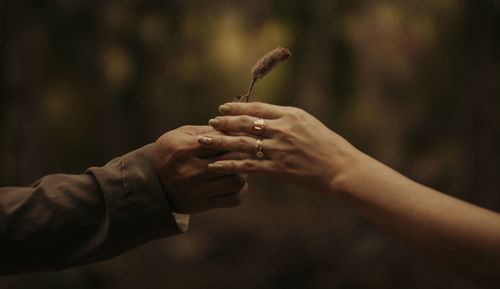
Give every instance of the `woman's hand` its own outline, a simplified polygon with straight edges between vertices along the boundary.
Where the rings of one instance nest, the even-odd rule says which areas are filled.
[[[500,270],[500,214],[462,201],[419,184],[409,179],[357,150],[341,137],[330,130],[312,116],[300,109],[259,103],[229,103],[218,108],[225,115],[209,121],[211,126],[230,135],[204,135],[198,138],[199,142],[211,149],[249,153],[263,152],[264,157],[260,159],[230,160],[221,160],[213,163],[208,167],[218,172],[233,173],[258,173],[276,176],[288,182],[305,188],[319,191],[334,192],[341,199],[385,230],[398,237],[414,249],[448,266],[452,269],[492,288],[500,288],[500,280],[497,275]],[[262,147],[258,145],[256,134],[263,138]]]
[[[219,111],[225,115],[208,121],[213,128],[228,133],[224,135],[206,135],[197,139],[200,143],[211,149],[256,154],[260,149],[264,157],[251,159],[218,161],[209,165],[212,170],[228,173],[256,173],[274,176],[301,187],[318,191],[336,191],[336,181],[343,171],[347,169],[360,153],[344,139],[329,129],[318,120],[303,110],[292,107],[285,107],[255,102],[253,103],[229,103],[220,106]],[[263,139],[259,150],[258,138]]]

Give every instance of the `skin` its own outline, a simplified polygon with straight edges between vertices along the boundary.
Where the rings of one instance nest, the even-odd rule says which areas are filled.
[[[179,213],[195,213],[215,208],[224,208],[237,206],[242,202],[248,191],[248,186],[246,181],[247,175],[243,174],[226,172],[217,172],[208,168],[208,164],[220,160],[245,158],[246,155],[236,152],[227,152],[206,148],[197,143],[196,139],[203,134],[218,134],[215,130],[208,126],[184,126],[168,132],[161,136],[155,143],[153,152],[154,162],[172,210]]]
[[[260,136],[263,140],[264,159],[222,160],[210,164],[209,168],[214,171],[228,173],[253,173],[273,176],[300,187],[333,195],[344,201],[379,226],[416,250],[436,261],[482,284],[492,288],[500,288],[500,214],[457,199],[417,183],[409,179],[358,150],[340,136],[329,129],[308,113],[298,108],[278,106],[260,103],[229,103],[218,108],[224,115],[208,122],[216,129],[233,135],[207,134],[198,141],[207,148],[228,151],[256,154],[256,131],[252,122],[260,118],[264,118],[265,126],[264,133]],[[246,135],[234,135],[234,133],[246,133]]]

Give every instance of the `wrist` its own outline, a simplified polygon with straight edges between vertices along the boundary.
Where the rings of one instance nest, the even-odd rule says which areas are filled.
[[[339,162],[338,169],[330,179],[329,186],[329,192],[337,195],[344,194],[348,193],[350,185],[356,178],[356,173],[358,173],[362,170],[363,166],[372,159],[367,155],[353,147],[347,151],[342,154],[342,158]]]

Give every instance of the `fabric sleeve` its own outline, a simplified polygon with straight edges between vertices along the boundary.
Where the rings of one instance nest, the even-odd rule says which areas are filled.
[[[10,187],[0,188],[0,274],[10,274],[33,271],[52,271],[103,260],[110,258],[148,241],[176,234],[188,229],[189,216],[175,216],[169,207],[160,181],[153,164],[153,143],[111,161],[104,166],[89,168],[83,175],[73,175],[57,174],[45,176],[29,187]]]

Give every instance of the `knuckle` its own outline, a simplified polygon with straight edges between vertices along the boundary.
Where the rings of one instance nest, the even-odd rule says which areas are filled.
[[[174,177],[177,179],[192,179],[199,175],[199,171],[196,169],[191,167],[183,166],[177,166],[174,171]]]
[[[250,110],[252,114],[255,114],[259,112],[260,111],[262,111],[263,107],[261,106],[263,106],[261,102],[253,102],[250,107]]]
[[[255,168],[255,165],[253,161],[251,160],[243,160],[242,163],[242,167],[246,169],[250,170]]]
[[[256,109],[260,110],[264,108],[265,104],[262,102],[255,102],[253,103],[255,108]]]
[[[241,160],[246,158],[246,154],[238,152],[230,152],[226,153],[224,158],[228,160]]]
[[[302,110],[297,108],[292,108],[294,109],[291,109],[290,115],[295,119],[301,119],[303,115],[303,111]]]
[[[285,111],[283,115],[294,120],[302,120],[306,118],[307,114],[304,110],[296,107],[292,107],[288,106],[289,107],[285,107]]]
[[[295,137],[294,137],[290,135],[284,135],[282,139],[281,139],[284,145],[282,149],[289,152],[290,150],[294,150],[295,148],[295,141],[296,141]]]
[[[296,107],[286,106],[284,108],[283,106],[284,113],[283,111],[283,115],[288,116],[292,115],[295,108]]]
[[[266,130],[273,133],[275,135],[281,135],[285,133],[286,133],[286,131],[281,124],[277,124],[275,125],[274,125],[266,127]]]
[[[241,132],[251,132],[252,130],[250,126],[249,126],[247,122],[242,119],[239,119],[238,121],[238,125],[236,127],[237,130]]]
[[[219,147],[223,146],[223,141],[221,137],[216,135],[212,135],[214,136],[210,136],[211,140],[209,144],[211,147],[216,148],[221,148]]]
[[[216,128],[219,129],[223,130],[227,128],[227,118],[225,117],[217,117],[214,119],[218,120],[218,124],[217,124]]]
[[[241,123],[243,123],[247,129],[252,127],[253,126],[254,118],[253,118],[249,116],[241,116]]]
[[[295,138],[293,134],[292,135],[293,126],[285,123],[281,125],[274,128],[273,127],[273,132],[276,136],[273,138],[276,140],[276,144],[280,149],[284,145],[288,146],[291,145],[295,142]]]
[[[240,122],[238,122],[238,124],[236,128],[239,131],[243,132],[248,130],[247,127],[244,123]]]
[[[243,160],[248,158],[252,156],[246,153],[242,153],[238,152],[239,153],[236,153],[234,158],[238,160]]]
[[[177,156],[183,156],[189,154],[192,150],[193,149],[192,147],[187,145],[188,144],[180,143],[179,143],[174,145],[175,150],[174,150],[173,154]]]
[[[223,165],[225,170],[233,170],[237,168],[236,164],[234,160],[226,160]]]
[[[247,140],[244,138],[241,137],[237,139],[237,143],[239,147],[246,147],[248,144]]]
[[[193,125],[184,125],[182,126],[175,130],[173,130],[178,132],[176,133],[180,133],[185,136],[188,135],[195,135],[203,131],[202,127]]]

